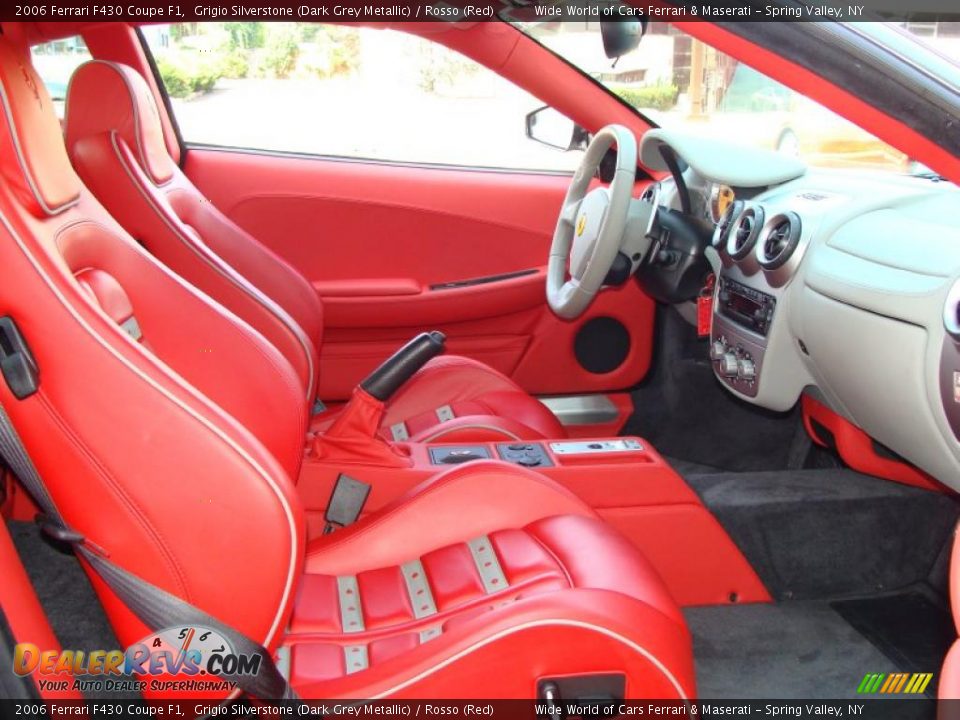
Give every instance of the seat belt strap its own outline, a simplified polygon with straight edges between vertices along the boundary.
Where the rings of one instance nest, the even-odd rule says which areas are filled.
[[[260,699],[297,700],[297,696],[267,649],[244,634],[218,620],[206,612],[129,572],[106,557],[102,551],[65,523],[4,408],[0,403],[0,455],[37,503],[43,514],[38,520],[45,533],[72,546],[137,617],[153,632],[174,625],[201,625],[215,630],[231,644],[235,652],[259,657],[259,672],[254,675],[218,675],[223,679],[234,683],[245,693]]]

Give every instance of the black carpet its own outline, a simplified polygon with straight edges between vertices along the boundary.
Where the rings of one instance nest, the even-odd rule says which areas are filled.
[[[927,696],[935,697],[940,666],[956,635],[953,620],[948,609],[922,592],[912,591],[896,595],[835,601],[830,606],[890,659],[899,671],[918,673],[932,672],[935,676],[926,689]]]
[[[825,601],[796,601],[786,603],[694,608],[685,610],[686,619],[693,635],[699,697],[713,699],[828,700],[866,698],[855,691],[867,673],[907,672],[912,670],[883,652],[849,623]],[[920,701],[910,706],[909,717],[934,717],[934,703]],[[937,674],[939,663],[927,670]],[[870,699],[885,699],[875,695]]]
[[[711,474],[721,472],[718,468],[677,458],[669,457],[664,458],[677,473],[685,477],[692,474]]]
[[[693,635],[699,697],[714,699],[743,698],[758,699],[838,699],[855,697],[858,685],[867,672],[886,672],[896,669],[887,657],[822,600],[784,603],[691,608],[683,612]]]
[[[952,497],[861,475],[850,470],[828,469],[749,473],[689,474],[686,479],[745,555],[776,599],[813,599],[871,595],[906,588],[917,583],[929,583],[942,592],[943,573],[937,558],[948,544],[960,510],[957,501]]]
[[[635,411],[623,430],[623,434],[644,437],[662,454],[688,462],[730,471],[774,470],[788,467],[795,437],[801,430],[798,410],[785,413],[773,413],[737,399],[714,378],[706,339],[698,339],[694,329],[672,309],[658,309],[657,348],[650,374],[633,393]]]
[[[8,522],[8,528],[25,568],[57,638],[64,649],[115,649],[121,647],[107,620],[101,605],[85,573],[71,551],[58,548],[42,534],[36,524],[23,522]],[[138,696],[122,693],[87,693],[88,699],[124,699]]]

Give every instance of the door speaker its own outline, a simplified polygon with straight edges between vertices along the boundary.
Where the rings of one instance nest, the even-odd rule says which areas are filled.
[[[626,359],[630,349],[631,341],[629,331],[620,321],[609,317],[598,317],[587,321],[579,330],[574,341],[574,350],[577,361],[581,367],[593,374],[603,374],[611,372],[620,367]]]

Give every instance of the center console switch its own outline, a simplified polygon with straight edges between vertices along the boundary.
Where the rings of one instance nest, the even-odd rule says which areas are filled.
[[[436,465],[441,465],[458,464],[474,460],[487,459],[492,458],[486,446],[477,446],[457,446],[431,447],[429,450],[431,464]]]
[[[552,467],[553,463],[542,443],[516,441],[511,443],[499,443],[494,446],[496,455],[501,460],[525,467],[535,468]],[[447,465],[463,463],[468,461],[494,458],[494,454],[488,445],[450,445],[446,446],[433,446],[428,449],[431,465]]]
[[[508,462],[527,467],[549,467],[553,465],[542,443],[533,443],[515,442],[513,443],[499,443],[496,447],[500,458]]]

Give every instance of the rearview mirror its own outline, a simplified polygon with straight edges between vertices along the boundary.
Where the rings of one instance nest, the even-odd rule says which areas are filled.
[[[600,22],[604,51],[608,59],[616,59],[634,50],[638,47],[646,28],[646,20],[624,20],[620,21],[604,21]]]
[[[589,133],[564,115],[550,106],[544,106],[526,115],[526,134],[528,138],[543,144],[563,151],[584,149],[588,143]]]

